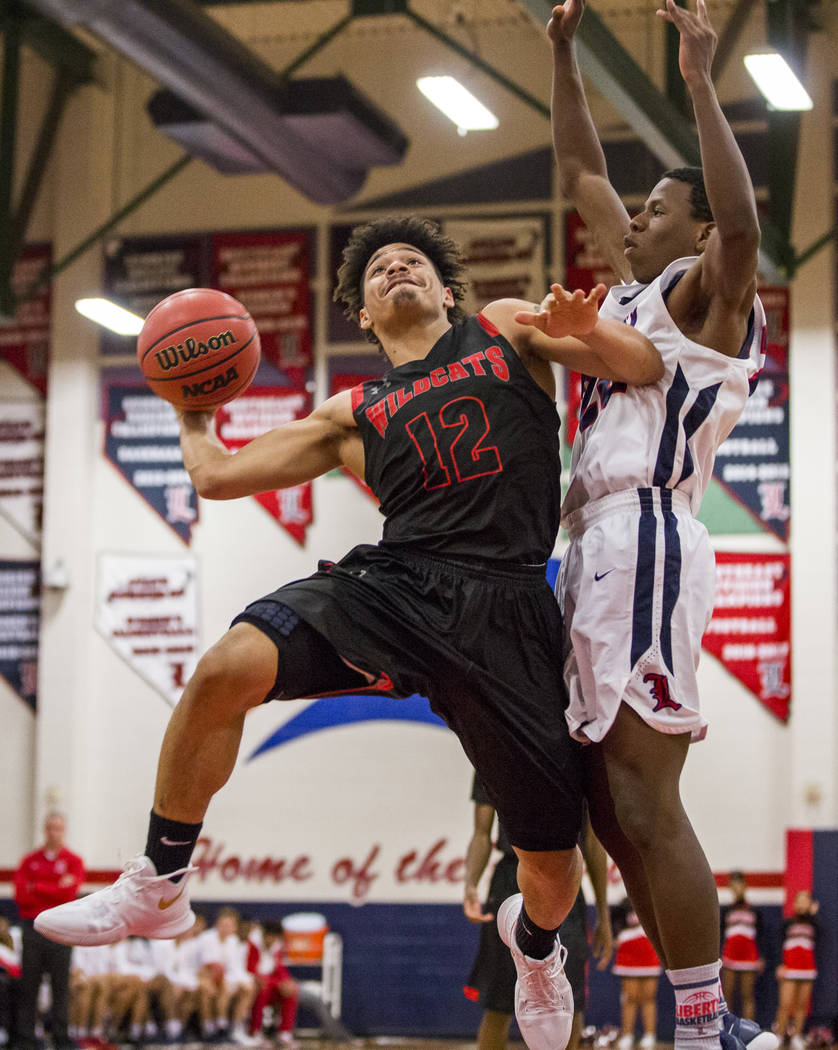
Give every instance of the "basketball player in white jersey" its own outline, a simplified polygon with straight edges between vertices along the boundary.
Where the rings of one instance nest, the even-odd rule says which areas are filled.
[[[729,1014],[720,991],[718,905],[714,877],[679,798],[679,778],[690,740],[705,734],[695,677],[701,638],[713,610],[715,562],[705,528],[694,519],[710,477],[717,448],[735,425],[763,363],[764,312],[755,292],[760,233],[752,185],[742,156],[719,106],[710,73],[716,38],[702,0],[694,13],[669,0],[658,14],[680,32],[679,65],[693,104],[704,168],[668,171],[653,189],[641,212],[632,219],[609,182],[605,160],[588,108],[574,52],[574,38],[585,0],[570,0],[555,7],[548,28],[554,59],[552,114],[554,142],[564,195],[572,201],[624,284],[611,289],[599,312],[639,328],[661,352],[666,374],[657,384],[644,388],[586,380],[562,517],[571,539],[556,588],[564,617],[564,673],[570,696],[567,716],[572,735],[590,745],[586,750],[589,803],[595,832],[620,868],[628,893],[676,991],[675,1050],[741,1050],[774,1050],[777,1037]]]

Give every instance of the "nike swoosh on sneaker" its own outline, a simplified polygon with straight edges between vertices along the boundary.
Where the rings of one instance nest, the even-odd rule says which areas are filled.
[[[185,885],[176,896],[168,900],[164,900],[162,899],[158,901],[158,909],[162,911],[167,909],[170,907],[183,895],[185,889]]]
[[[170,846],[176,846],[187,845],[191,844],[191,840],[176,841],[172,840],[165,836],[164,836],[159,840],[163,845]]]
[[[595,572],[594,577],[595,581],[599,581],[610,573],[614,571],[613,568],[601,573]]]

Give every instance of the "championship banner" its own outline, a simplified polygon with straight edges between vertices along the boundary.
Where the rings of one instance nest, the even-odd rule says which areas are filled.
[[[516,298],[540,304],[547,291],[545,280],[545,222],[540,216],[503,219],[480,219],[444,222],[444,232],[461,247],[464,264],[469,274],[468,288],[463,306],[467,314],[476,313],[491,301],[503,298]]]
[[[99,554],[98,562],[95,627],[114,650],[135,672],[173,707],[196,666],[198,657],[197,602],[196,582],[197,568],[195,557],[182,556]]]
[[[44,437],[45,405],[41,397],[32,400],[0,401],[0,514],[35,547],[40,545],[42,517],[44,466]]]
[[[51,283],[47,280],[36,294],[28,298],[30,291],[52,264],[52,250],[49,244],[24,246],[12,270],[12,290],[16,300],[24,300],[17,306],[12,324],[0,324],[0,360],[8,364],[43,395],[46,391],[50,333]]]
[[[790,519],[789,373],[788,369],[789,321],[789,291],[786,286],[760,288],[759,295],[765,307],[767,324],[764,369],[739,421],[729,437],[719,448],[714,466],[714,476],[737,502],[742,505],[763,528],[772,531],[784,542],[788,540]]]
[[[22,561],[0,560],[0,675],[21,698],[34,709],[36,708],[38,655],[41,600],[40,567],[39,561]]]
[[[784,722],[788,722],[791,690],[790,643],[790,556],[786,554],[751,554],[716,552],[717,575],[714,613],[702,641],[703,647],[711,653],[775,715]]]
[[[237,450],[256,437],[278,426],[304,417],[311,412],[311,395],[303,390],[251,387],[243,394],[219,409],[216,417],[218,435],[226,447]],[[258,494],[254,497],[268,512],[302,547],[305,543],[306,531],[313,519],[311,481],[293,487]]]
[[[346,390],[350,390],[369,380],[381,378],[382,369],[371,369],[367,372],[335,372],[330,375],[329,382],[329,397]],[[374,502],[378,502],[370,487],[352,471],[345,467],[340,467],[341,471],[348,477],[352,479],[359,488]]]
[[[564,216],[565,236],[565,277],[563,283],[564,287],[570,290],[581,289],[587,294],[599,283],[603,283],[609,288],[619,283],[619,279],[598,247],[593,236],[576,211],[566,211]]]
[[[106,296],[142,318],[163,298],[185,288],[205,286],[208,282],[208,244],[206,236],[196,235],[140,237],[109,240],[105,248],[104,281]],[[101,352],[107,355],[135,353],[136,342],[134,338],[104,331],[101,338]]]
[[[263,357],[290,377],[295,385],[303,386],[303,374],[312,364],[312,346],[309,284],[310,262],[310,233],[272,231],[241,233],[219,233],[212,236],[212,260],[211,285],[233,296],[244,304],[253,318],[259,331]]]
[[[103,386],[103,409],[105,428],[104,452],[106,457],[136,490],[186,544],[190,543],[192,529],[198,519],[197,495],[183,465],[179,441],[179,428],[174,408],[142,384],[109,383],[106,379]]]

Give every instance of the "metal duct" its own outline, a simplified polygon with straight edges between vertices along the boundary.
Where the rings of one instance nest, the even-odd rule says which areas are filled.
[[[325,204],[343,202],[358,192],[366,177],[366,164],[356,162],[352,154],[338,156],[327,148],[328,135],[316,129],[329,126],[322,113],[310,112],[307,117],[289,110],[290,83],[284,83],[272,69],[189,0],[29,0],[33,7],[67,25],[81,25],[125,55],[204,117],[205,139],[229,143],[231,152],[252,158],[257,170],[275,171],[309,199]],[[385,115],[366,104],[367,114],[359,117],[369,141],[383,138],[379,155],[392,158],[368,163],[394,163],[402,156],[406,142],[400,131]],[[199,151],[197,139],[192,149],[203,157],[208,150]],[[401,141],[401,151],[393,144]]]

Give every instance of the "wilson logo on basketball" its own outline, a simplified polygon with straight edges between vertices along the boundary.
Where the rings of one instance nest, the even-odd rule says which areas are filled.
[[[170,345],[156,351],[154,355],[161,370],[167,371],[183,363],[187,363],[211,352],[238,342],[230,329],[208,338],[205,342],[189,337],[185,339],[183,343]]]
[[[225,373],[221,373],[205,381],[182,385],[181,389],[184,403],[190,399],[212,393],[225,387],[233,381],[239,378],[236,366],[231,366]]]

